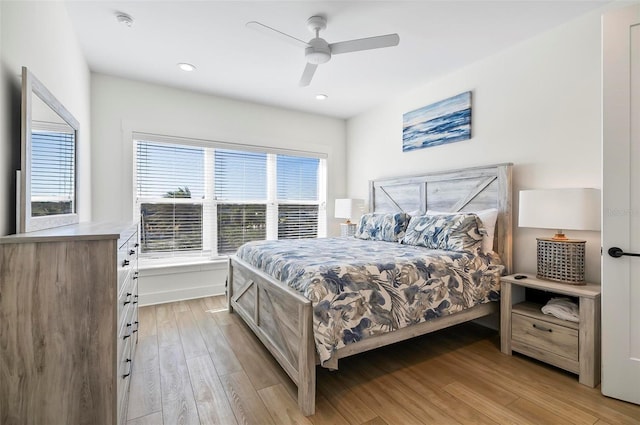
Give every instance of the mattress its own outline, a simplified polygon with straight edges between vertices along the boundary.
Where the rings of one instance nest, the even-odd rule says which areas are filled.
[[[365,240],[349,237],[251,242],[240,247],[237,254],[240,259],[263,271],[282,283],[298,291],[311,301],[313,309],[314,339],[321,363],[328,361],[337,349],[369,337],[465,310],[476,305],[499,300],[500,277],[506,270],[496,253],[474,255],[466,252],[435,250],[392,242]]]

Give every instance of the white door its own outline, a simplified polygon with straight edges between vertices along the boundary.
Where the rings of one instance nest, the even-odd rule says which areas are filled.
[[[603,17],[603,204],[602,311],[602,394],[640,404],[640,257],[624,255],[616,258],[608,254],[611,247],[617,247],[626,253],[640,253],[640,4],[606,13]]]

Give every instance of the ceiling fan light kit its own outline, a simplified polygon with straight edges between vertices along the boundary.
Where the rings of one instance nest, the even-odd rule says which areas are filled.
[[[195,66],[189,63],[183,62],[182,63],[178,63],[177,66],[183,71],[187,72],[191,72],[195,70],[196,68]]]
[[[318,65],[328,62],[331,58],[333,54],[337,54],[395,46],[399,44],[399,37],[397,33],[378,36],[351,40],[330,44],[318,35],[320,31],[326,29],[327,21],[323,16],[312,16],[307,21],[307,28],[316,36],[307,42],[305,42],[297,38],[261,23],[256,21],[247,22],[246,26],[278,37],[282,39],[304,47],[305,51],[305,58],[307,62],[301,78],[299,82],[300,86],[309,86]]]
[[[327,42],[320,38],[316,38],[309,41],[309,47],[305,47],[305,57],[308,63],[315,64],[322,64],[328,62],[331,58],[331,51],[329,46]]]

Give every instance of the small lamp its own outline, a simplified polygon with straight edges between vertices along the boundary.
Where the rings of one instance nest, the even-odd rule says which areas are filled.
[[[341,236],[354,236],[357,224],[351,223],[350,219],[359,217],[364,205],[364,200],[358,199],[335,199],[335,212],[334,214],[336,218],[344,218],[347,220],[343,223],[341,223]]]
[[[587,188],[572,188],[570,189],[524,190],[520,191],[518,227],[557,229],[556,234],[550,238],[537,238],[537,277],[572,284],[584,284],[585,240],[568,239],[564,234],[564,230],[579,230],[600,231],[600,190]]]

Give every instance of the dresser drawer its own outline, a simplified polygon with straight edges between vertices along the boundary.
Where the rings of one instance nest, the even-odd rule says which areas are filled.
[[[118,295],[117,308],[117,312],[118,324],[122,320],[126,311],[131,305],[135,301],[137,301],[136,295],[133,291],[134,286],[137,281],[132,278],[135,276],[128,276],[123,284],[121,289]]]
[[[123,306],[120,313],[118,321],[118,330],[119,328],[118,336],[121,337],[137,333],[138,325],[137,320],[137,284],[134,283],[126,289],[129,291],[124,293],[123,300],[129,300],[121,303]],[[132,294],[127,296],[126,294]]]
[[[117,394],[118,404],[117,408],[118,414],[118,423],[123,425],[126,424],[126,415],[127,409],[129,384],[133,366],[133,361],[131,351],[132,341],[131,343],[131,338],[127,338],[122,345],[122,349],[118,358]]]
[[[134,232],[127,240],[118,240],[117,267],[118,265],[118,280],[119,284],[118,288],[118,292],[122,291],[122,286],[131,275],[137,271],[138,251],[137,232]]]
[[[512,340],[537,349],[546,351],[565,358],[577,361],[579,357],[579,333],[577,329],[524,315],[514,312],[512,315]]]

